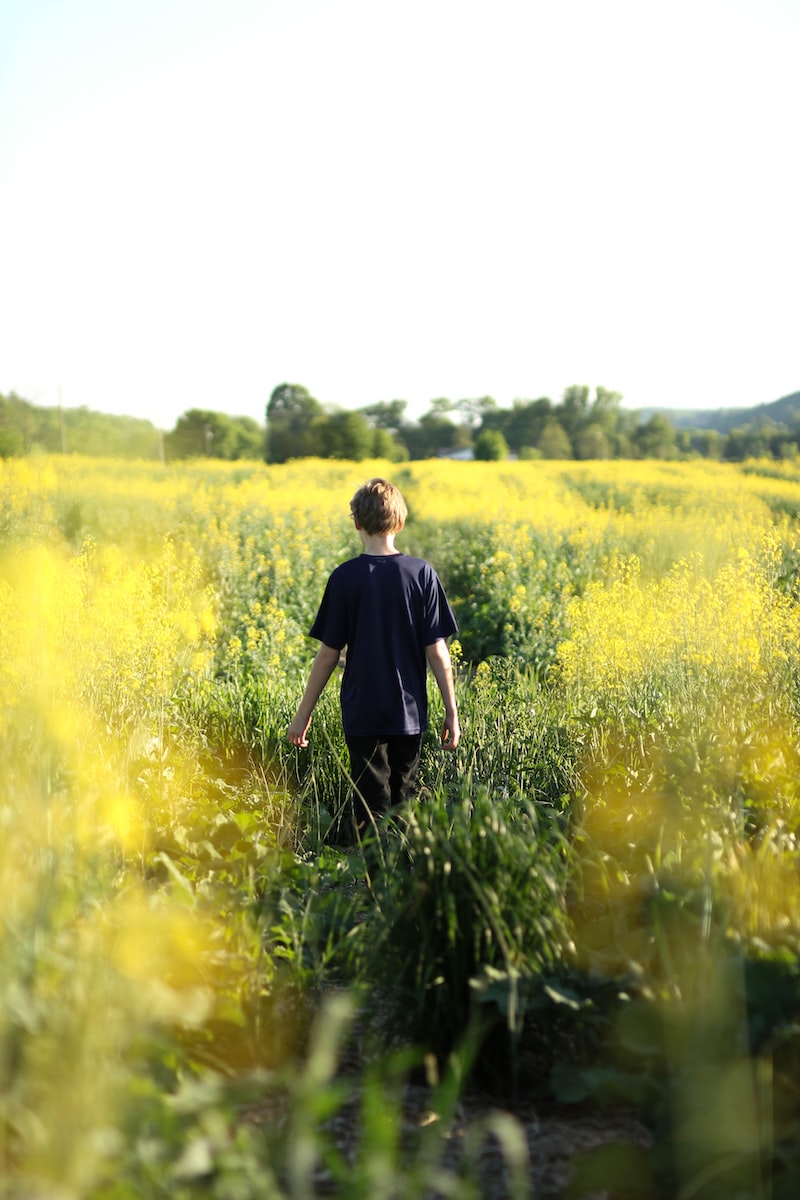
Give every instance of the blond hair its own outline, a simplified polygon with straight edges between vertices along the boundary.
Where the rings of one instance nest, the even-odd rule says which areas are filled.
[[[373,478],[361,486],[350,501],[351,515],[358,525],[369,535],[378,535],[394,533],[401,529],[407,517],[407,506],[401,493],[395,485],[381,478]]]

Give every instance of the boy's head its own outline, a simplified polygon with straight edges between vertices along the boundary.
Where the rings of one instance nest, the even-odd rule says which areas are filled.
[[[402,528],[407,517],[407,507],[402,495],[396,486],[381,478],[375,478],[368,481],[358,489],[350,502],[350,512],[357,526],[369,535],[378,535],[396,533]]]

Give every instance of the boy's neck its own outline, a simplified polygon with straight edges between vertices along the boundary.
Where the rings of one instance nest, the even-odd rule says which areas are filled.
[[[368,555],[379,556],[395,555],[400,553],[395,546],[395,533],[369,535],[362,529],[358,530],[364,548],[363,552]]]

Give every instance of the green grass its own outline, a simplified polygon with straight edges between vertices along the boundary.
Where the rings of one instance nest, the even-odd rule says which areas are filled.
[[[219,619],[213,665],[198,678],[179,664],[167,695],[149,683],[152,660],[143,652],[138,683],[116,668],[113,618],[76,698],[91,712],[78,744],[62,713],[43,715],[34,702],[0,705],[0,883],[0,1196],[62,1196],[83,1200],[218,1196],[305,1200],[320,1163],[341,1196],[481,1196],[476,1148],[489,1131],[501,1141],[517,1196],[531,1193],[518,1129],[511,1120],[476,1129],[459,1172],[443,1166],[440,1155],[461,1089],[476,1079],[500,1100],[637,1114],[653,1133],[653,1149],[584,1158],[578,1175],[587,1188],[615,1185],[617,1195],[756,1200],[795,1196],[800,1178],[798,826],[798,686],[791,655],[756,676],[673,662],[623,689],[565,684],[557,669],[558,645],[571,620],[567,602],[606,570],[605,553],[642,548],[651,574],[675,556],[674,534],[629,529],[627,546],[616,546],[613,522],[602,539],[530,537],[525,554],[485,570],[499,549],[492,527],[418,521],[407,530],[416,550],[438,559],[465,628],[456,664],[464,740],[454,755],[438,747],[439,697],[431,684],[431,731],[424,741],[419,798],[360,847],[347,846],[349,777],[334,682],[315,711],[311,748],[299,752],[284,739],[313,649],[304,637],[325,569],[342,556],[342,528],[319,529],[309,545],[300,524],[229,512],[214,526],[186,494],[169,520],[151,497],[153,528],[136,533],[139,553],[156,556],[173,524],[198,552],[200,578]],[[9,509],[9,542],[58,544],[66,564],[80,536],[121,539],[134,501],[118,495],[112,507],[63,495],[52,510],[32,501],[18,521]],[[399,1107],[402,1086],[427,1072],[439,1120],[407,1139]],[[793,606],[797,563],[786,528],[773,586]],[[352,1114],[361,1131],[356,1157],[342,1157],[329,1122]],[[358,1026],[380,1012],[368,1061],[346,1070]],[[242,1117],[255,1104],[276,1114],[263,1130]],[[583,494],[602,506],[605,492],[586,484]]]

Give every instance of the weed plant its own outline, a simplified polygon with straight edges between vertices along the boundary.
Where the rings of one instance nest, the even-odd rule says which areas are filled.
[[[450,798],[440,791],[396,818],[395,836],[389,840],[374,881],[375,903],[366,915],[354,945],[357,978],[364,981],[392,978],[388,1001],[395,1005],[405,1036],[441,1056],[450,1053],[466,1035],[477,1012],[473,989],[487,969],[502,973],[512,983],[507,1022],[511,1033],[519,1031],[512,984],[522,974],[549,970],[568,953],[569,939],[565,910],[566,872],[564,840],[551,810],[493,794],[486,788],[465,785],[460,793]]]

